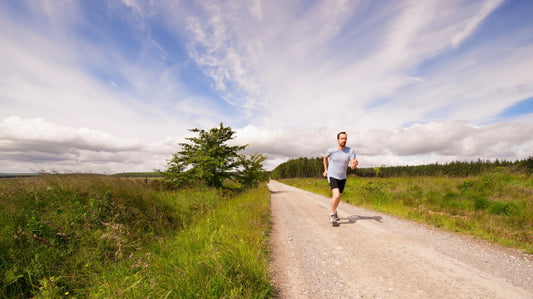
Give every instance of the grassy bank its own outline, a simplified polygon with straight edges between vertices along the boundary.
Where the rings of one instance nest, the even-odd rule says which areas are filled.
[[[342,200],[361,207],[384,212],[408,219],[425,223],[451,231],[465,233],[510,247],[516,248],[528,253],[533,253],[533,177],[508,173],[501,170],[478,176],[461,178],[439,177],[370,178],[349,178]],[[280,182],[330,197],[330,190],[326,180],[322,179],[285,179]]]
[[[102,298],[159,297],[262,297],[271,292],[267,274],[266,236],[269,230],[268,213],[268,192],[265,186],[253,191],[236,195],[203,188],[174,191],[164,191],[155,180],[147,184],[141,181],[94,175],[51,175],[28,178],[0,179],[0,269],[2,288],[0,296],[4,298],[57,297]]]
[[[269,298],[272,293],[268,275],[267,234],[269,230],[269,193],[264,185],[255,191],[244,194],[225,202],[218,208],[200,218],[198,223],[181,233],[176,238],[155,244],[138,253],[126,263],[123,263],[104,273],[99,282],[90,292],[92,298],[114,297],[117,293],[126,298]]]

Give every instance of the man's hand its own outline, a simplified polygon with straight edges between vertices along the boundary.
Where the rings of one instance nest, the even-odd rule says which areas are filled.
[[[324,156],[323,158],[323,162],[324,170],[323,175],[326,179],[327,178],[328,162],[328,156]]]
[[[358,165],[358,160],[356,159],[351,159],[349,165],[352,170],[354,170]]]

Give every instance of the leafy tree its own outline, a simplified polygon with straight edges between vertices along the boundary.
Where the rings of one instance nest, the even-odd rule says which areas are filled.
[[[244,186],[251,187],[256,187],[260,181],[264,181],[268,180],[268,175],[263,169],[262,162],[267,158],[260,154],[255,154],[247,158],[243,155],[240,156],[240,169],[239,173],[236,178],[239,183]]]
[[[218,126],[207,131],[197,128],[188,130],[198,134],[198,136],[186,138],[189,142],[179,144],[182,150],[175,153],[169,162],[165,175],[168,181],[175,185],[181,185],[186,182],[195,181],[202,181],[208,186],[219,188],[223,186],[224,180],[228,179],[240,182],[245,187],[253,186],[257,184],[257,180],[262,177],[258,174],[264,171],[261,164],[265,158],[261,155],[254,155],[249,159],[238,153],[247,147],[247,145],[240,145],[230,146],[225,143],[233,139],[235,132],[229,127],[224,127],[222,123]]]

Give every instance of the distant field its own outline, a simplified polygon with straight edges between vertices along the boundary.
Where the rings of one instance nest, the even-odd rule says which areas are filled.
[[[111,175],[111,176],[120,177],[136,177],[157,178],[161,177],[164,175],[160,172],[125,172],[121,173],[116,173]]]
[[[123,173],[118,173],[112,174],[109,176],[118,177],[127,177],[150,178],[158,178],[163,176],[161,172],[121,172]],[[30,177],[39,176],[44,174],[46,173],[0,173],[0,178],[15,178]],[[82,173],[77,174],[81,176]],[[69,175],[76,174],[74,173],[73,173]]]
[[[37,173],[0,173],[0,179],[5,178],[15,178],[30,177],[40,175]]]
[[[522,250],[528,253],[533,253],[533,176],[508,173],[500,169],[483,175],[464,177],[411,177],[389,178],[369,178],[349,177],[342,199],[347,202],[362,207],[384,212],[435,226],[446,230],[469,234],[486,240]],[[326,196],[330,196],[330,189],[325,179],[305,178],[307,179],[279,179],[284,183]]]

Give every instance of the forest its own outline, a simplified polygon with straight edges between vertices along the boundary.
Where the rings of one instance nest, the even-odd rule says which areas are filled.
[[[482,174],[500,167],[509,169],[514,172],[523,173],[530,176],[533,171],[533,155],[529,158],[512,162],[503,160],[497,160],[493,161],[487,160],[480,160],[467,162],[457,161],[443,164],[435,163],[426,165],[408,166],[391,166],[381,165],[380,167],[366,168],[358,168],[354,170],[348,169],[348,174],[360,177],[394,177],[417,176],[440,176],[463,177]],[[308,158],[304,157],[290,160],[279,165],[271,171],[270,177],[274,179],[289,178],[318,178],[322,176],[324,169],[322,158]]]

